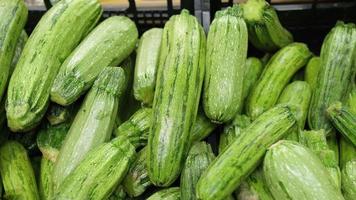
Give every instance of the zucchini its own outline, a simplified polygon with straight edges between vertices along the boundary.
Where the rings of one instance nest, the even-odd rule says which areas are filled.
[[[118,67],[106,67],[100,74],[85,99],[68,132],[60,151],[58,159],[55,165],[53,176],[55,185],[57,188],[63,181],[76,167],[87,154],[92,149],[109,140],[113,131],[115,118],[117,115],[119,102],[126,85],[124,70]]]
[[[19,143],[15,141],[8,141],[0,147],[0,171],[4,189],[5,193],[4,198],[7,199],[20,199],[39,200],[39,196],[34,172],[29,158],[27,154],[26,149]]]
[[[179,187],[171,187],[173,188],[169,188],[163,189],[155,193],[148,198],[146,199],[149,200],[179,200],[180,198],[180,191]]]
[[[75,101],[92,86],[96,78],[105,67],[110,66],[115,66],[119,64],[132,53],[135,47],[138,36],[138,32],[134,22],[127,17],[121,16],[113,16],[105,20],[96,27],[80,44],[63,63],[55,79],[50,93],[52,101],[64,106],[71,104]]]
[[[346,200],[354,200],[356,197],[356,159],[350,161],[348,161],[342,171],[342,191]]]
[[[278,51],[270,60],[267,65],[259,80],[252,91],[247,101],[247,113],[251,118],[253,120],[261,114],[276,104],[279,96],[284,88],[288,83],[294,74],[302,67],[306,64],[308,60],[311,55],[311,53],[306,45],[302,43],[293,43]]]
[[[261,74],[263,69],[263,65],[261,61],[258,58],[254,57],[250,57],[246,59],[245,69],[243,86],[243,90],[242,95],[244,103],[250,92],[255,84],[259,78]]]
[[[44,157],[42,157],[41,161],[40,174],[40,178],[38,181],[38,187],[40,198],[40,199],[47,200],[51,199],[51,198],[53,194],[53,183],[52,174],[54,166],[54,163],[50,160]]]
[[[311,89],[308,83],[303,81],[294,81],[285,87],[280,96],[278,100],[277,104],[286,104],[291,105],[291,108],[294,109],[294,114],[297,120],[298,126],[298,128],[287,135],[287,138],[296,141],[298,141],[298,137],[299,130],[304,130],[305,124],[306,121],[309,108],[310,101],[312,93]]]
[[[203,111],[199,111],[196,117],[196,119],[191,129],[191,144],[195,142],[203,140],[205,138],[212,133],[215,128],[216,128],[216,124],[212,123],[206,116]]]
[[[153,120],[148,141],[148,171],[150,179],[156,186],[168,186],[178,178],[188,149],[191,127],[197,114],[204,73],[205,57],[205,45],[206,41],[203,29],[195,17],[189,14],[187,10],[183,9],[181,14],[172,16],[169,21],[165,24],[160,52],[160,58],[153,107]]]
[[[240,4],[243,9],[243,16],[246,22],[248,29],[249,37],[249,41],[258,49],[262,51],[269,52],[273,52],[288,45],[293,42],[293,37],[291,33],[282,26],[280,22],[277,14],[274,8],[270,5],[264,0],[248,0],[246,3]]]
[[[328,172],[316,155],[310,150],[300,144],[293,141],[281,141],[271,146],[266,154],[263,164],[264,175],[271,192],[275,199],[288,199],[295,200],[299,199],[308,200],[342,200],[344,199],[340,191],[333,181]]]
[[[352,144],[349,140],[343,137],[340,137],[340,168],[343,169],[347,162],[352,160],[355,159],[356,159],[356,146]]]
[[[15,52],[11,62],[9,74],[9,76],[10,78],[17,64],[22,52],[25,45],[28,39],[28,36],[24,29],[22,31],[17,41],[15,49]]]
[[[10,80],[8,90],[8,96],[6,109],[7,113],[8,124],[11,130],[16,132],[20,131],[23,132],[31,129],[38,125],[43,117],[49,104],[49,97],[52,84],[61,64],[77,45],[80,41],[91,29],[95,25],[101,14],[102,8],[97,0],[62,0],[48,11],[41,19],[34,30],[24,48],[21,56]]]
[[[196,185],[203,172],[204,172],[215,157],[210,145],[204,142],[200,142],[193,144],[191,148],[186,159],[185,164],[182,171],[180,179],[180,199],[185,200],[196,200]]]
[[[107,199],[122,180],[127,172],[129,167],[135,156],[135,150],[134,145],[132,145],[129,139],[119,136],[110,142],[101,145],[89,152],[73,171],[67,176],[57,189],[54,190],[54,199],[74,199],[78,200],[99,199]]]
[[[309,116],[308,117],[309,127],[315,130],[324,129],[328,135],[332,129],[332,125],[328,118],[326,110],[327,110],[329,106],[337,101],[342,101],[347,94],[349,88],[354,78],[354,58],[356,55],[356,28],[355,24],[345,24],[342,22],[338,22],[334,28],[330,31],[324,40],[321,50],[320,59],[320,67],[317,79],[317,83],[315,86],[310,106]]]
[[[307,83],[309,84],[313,91],[317,84],[317,80],[319,72],[320,66],[320,57],[312,57],[309,61],[307,65],[306,66],[305,70],[305,74],[304,78]]]
[[[247,57],[248,36],[246,24],[241,16],[241,10],[239,6],[235,6],[222,11],[218,11],[210,27],[207,40],[206,70],[205,74],[203,96],[203,105],[206,116],[216,123],[224,123],[232,120],[242,107],[243,101],[243,88],[245,67],[246,55]],[[221,89],[223,86],[224,90]]]
[[[260,58],[261,62],[262,62],[263,66],[266,66],[268,62],[273,55],[274,54],[269,53],[265,53],[263,57]]]
[[[115,189],[115,190],[108,199],[109,200],[129,200],[129,198],[127,196],[126,191],[125,193],[124,189],[122,185],[120,185],[120,186]]]
[[[46,116],[47,119],[51,125],[57,125],[71,120],[75,114],[75,110],[74,106],[70,105],[72,106],[65,107],[57,104],[51,103],[47,111]]]
[[[163,30],[160,28],[152,28],[144,33],[141,38],[137,49],[137,53],[134,74],[133,86],[134,94],[135,98],[140,101],[145,105],[151,106],[153,101],[155,85],[156,85],[156,77],[161,43]]]
[[[327,109],[327,111],[332,122],[336,129],[338,129],[341,134],[348,139],[355,145],[356,145],[356,114],[354,114],[345,106],[343,106],[341,102],[337,102],[333,104]]]
[[[25,25],[27,19],[28,11],[26,6],[23,0],[2,0],[0,6],[0,52],[0,96],[0,100],[2,99],[6,89],[8,82],[9,76],[11,72],[11,68],[12,60],[15,54],[17,45],[17,41],[19,40],[21,33]]]
[[[260,116],[247,127],[244,130],[226,150],[216,158],[200,178],[197,188],[197,195],[198,199],[211,200],[223,199],[229,195],[239,186],[241,182],[251,174],[260,162],[268,147],[283,137],[288,131],[295,126],[296,122],[290,108],[284,105],[280,105],[273,108],[264,113]]]

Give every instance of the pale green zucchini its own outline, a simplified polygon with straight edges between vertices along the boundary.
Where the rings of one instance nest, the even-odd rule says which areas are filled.
[[[352,200],[356,199],[356,159],[354,159],[352,160],[347,162],[342,170],[342,191],[346,200]]]
[[[22,52],[25,45],[28,39],[28,36],[24,29],[22,31],[17,41],[17,42],[14,55],[12,59],[9,74],[9,76],[10,78],[17,64]]]
[[[180,188],[178,187],[171,187],[173,188],[169,188],[163,189],[155,193],[148,198],[146,199],[149,200],[180,200]]]

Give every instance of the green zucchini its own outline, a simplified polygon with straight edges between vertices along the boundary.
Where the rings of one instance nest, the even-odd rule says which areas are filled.
[[[192,143],[203,140],[205,138],[216,128],[216,124],[212,123],[206,116],[203,111],[198,111],[198,113],[196,117],[196,119],[191,129],[191,141]]]
[[[241,4],[243,9],[243,16],[246,22],[248,28],[249,38],[250,42],[259,50],[269,52],[273,52],[288,45],[293,42],[293,37],[291,33],[282,26],[280,22],[277,14],[274,8],[270,5],[264,0],[249,0],[245,3]]]
[[[205,47],[206,39],[203,29],[194,16],[190,15],[188,11],[183,9],[181,14],[172,16],[169,21],[165,24],[160,52],[160,58],[153,107],[153,121],[148,141],[148,171],[150,179],[156,186],[168,186],[175,181],[178,177],[184,162],[184,156],[188,151],[191,126],[194,122],[197,113],[204,74],[205,56]]]
[[[349,94],[346,100],[346,107],[347,105],[351,113],[356,114],[356,87],[354,87]]]
[[[290,108],[284,104],[273,108],[264,113],[260,116],[247,127],[243,131],[225,151],[217,157],[203,174],[198,182],[197,191],[197,195],[198,199],[213,200],[223,199],[229,195],[239,186],[241,182],[251,174],[258,165],[269,147],[271,145],[280,139],[297,124]]]
[[[42,157],[41,161],[40,174],[40,178],[38,182],[38,187],[40,198],[40,199],[47,200],[51,199],[53,192],[53,183],[52,174],[54,166],[54,162],[44,157]]]
[[[109,200],[129,200],[129,198],[127,196],[126,191],[125,193],[124,189],[122,185],[120,185],[120,186],[115,189],[115,190],[108,199]]]
[[[245,66],[245,75],[243,85],[243,91],[242,93],[244,103],[250,92],[255,84],[259,78],[261,74],[263,69],[263,65],[261,61],[257,58],[253,57],[248,57],[250,58],[247,58]]]
[[[304,130],[305,124],[306,121],[309,108],[310,101],[312,93],[311,89],[308,83],[303,81],[294,81],[285,87],[280,96],[278,100],[277,104],[286,104],[291,105],[291,108],[294,109],[294,114],[297,120],[298,126],[298,128],[287,135],[287,138],[296,141],[298,141],[298,137],[299,130]]]
[[[121,16],[114,16],[105,20],[96,27],[80,44],[63,63],[54,81],[51,91],[51,100],[61,105],[65,106],[73,103],[92,86],[96,78],[105,67],[110,66],[115,66],[119,64],[132,53],[135,47],[138,36],[138,32],[134,22],[127,17]]]
[[[345,24],[342,22],[338,22],[334,28],[329,32],[324,41],[321,49],[320,60],[320,67],[317,79],[317,83],[315,86],[310,106],[309,116],[308,117],[309,127],[314,130],[325,129],[327,134],[331,131],[332,125],[328,118],[326,110],[327,110],[329,106],[337,101],[342,101],[346,95],[350,86],[353,81],[355,69],[354,68],[354,58],[356,55],[356,28],[355,24]]]
[[[309,61],[307,65],[306,66],[305,70],[305,74],[304,78],[307,83],[309,84],[313,91],[317,84],[317,80],[319,72],[320,66],[320,57],[312,57]]]
[[[17,41],[19,40],[21,33],[25,25],[27,19],[28,11],[26,6],[23,0],[2,0],[0,6],[0,53],[0,100],[2,99],[6,89],[11,69],[12,60],[15,54],[16,50]]]
[[[306,200],[342,200],[344,199],[339,188],[334,183],[328,172],[316,155],[309,149],[293,141],[284,140],[272,145],[267,152],[263,163],[264,175],[271,192],[275,199],[284,199],[297,200],[301,199]]]
[[[345,106],[343,106],[341,102],[337,102],[333,104],[327,109],[327,111],[332,122],[336,129],[338,129],[341,134],[348,139],[355,145],[356,145],[356,114],[354,114]]]
[[[356,146],[352,144],[349,140],[343,137],[340,137],[340,168],[343,169],[347,162],[352,160],[355,159],[356,159]]]
[[[5,193],[4,198],[7,199],[18,199],[39,200],[39,196],[34,172],[29,158],[27,154],[26,149],[19,143],[15,141],[8,141],[0,147],[0,171],[4,189]]]
[[[100,74],[85,99],[68,132],[60,151],[58,159],[55,166],[53,175],[55,187],[58,187],[63,181],[76,167],[87,154],[92,149],[109,140],[113,131],[115,118],[117,115],[119,102],[123,92],[126,87],[125,74],[122,68],[116,67],[106,67]]]
[[[10,80],[8,90],[8,96],[6,109],[7,113],[8,124],[12,131],[26,131],[31,129],[39,124],[49,104],[49,97],[52,84],[61,64],[77,45],[80,41],[91,29],[95,25],[101,14],[102,8],[97,0],[62,0],[48,11],[41,19],[34,30],[24,48],[21,56]]]
[[[193,144],[191,148],[186,159],[185,164],[182,171],[180,179],[180,191],[181,189],[180,199],[185,200],[193,200],[197,199],[196,196],[196,185],[203,172],[204,172],[215,157],[214,153],[213,153],[210,145],[204,142],[200,142]]]
[[[15,51],[14,55],[12,59],[9,74],[9,76],[10,78],[17,64],[22,52],[25,45],[28,39],[28,36],[24,29],[22,31],[18,39],[16,44]]]
[[[163,30],[160,28],[152,28],[144,33],[141,38],[138,46],[136,60],[133,85],[134,95],[137,100],[142,102],[145,105],[152,105],[154,95],[154,91],[156,83],[156,77],[161,43]]]
[[[169,188],[163,189],[155,193],[148,198],[146,199],[149,200],[179,200],[180,198],[180,188],[178,187],[171,187],[173,188]]]
[[[266,66],[270,59],[273,55],[274,54],[269,53],[265,53],[263,57],[260,58],[261,62],[262,62],[263,66]]]
[[[342,171],[342,191],[346,200],[354,200],[356,197],[356,159],[350,161],[348,161]]]
[[[207,39],[207,47],[206,66],[203,95],[203,104],[204,110],[208,118],[217,123],[224,123],[232,120],[242,107],[243,101],[243,89],[246,55],[247,57],[248,36],[246,24],[241,16],[241,10],[239,6],[235,6],[222,11],[218,11],[210,27]]]
[[[73,118],[73,115],[75,115],[74,106],[70,105],[72,106],[65,107],[57,104],[51,103],[47,111],[46,116],[47,119],[51,125],[56,125],[69,121]]]
[[[252,91],[247,101],[247,114],[253,119],[254,119],[267,110],[272,107],[277,103],[278,98],[282,92],[284,88],[288,83],[292,77],[295,72],[296,72],[307,63],[308,60],[311,55],[311,53],[306,45],[302,43],[293,43],[278,51],[270,60],[267,65],[259,80]]]

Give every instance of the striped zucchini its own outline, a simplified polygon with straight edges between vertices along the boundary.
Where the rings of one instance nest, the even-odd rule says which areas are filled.
[[[131,54],[135,47],[138,36],[138,32],[134,22],[127,17],[121,16],[113,16],[100,23],[80,44],[63,63],[55,79],[50,93],[52,101],[64,106],[71,104],[75,101],[92,86],[96,78],[105,67],[110,66],[115,66],[119,64],[127,57]]]
[[[351,141],[355,146],[356,144],[356,114],[354,114],[345,106],[343,106],[341,102],[337,102],[333,104],[327,109],[328,113],[332,122],[336,129],[338,129],[340,133],[342,133],[344,137],[345,137]]]
[[[133,85],[134,95],[137,100],[142,102],[145,105],[152,105],[154,95],[154,91],[156,83],[156,77],[158,65],[159,58],[160,48],[162,37],[163,30],[159,28],[152,28],[144,33],[141,38],[138,46],[135,67]]]
[[[173,188],[169,188],[163,189],[157,192],[150,196],[147,200],[179,200],[180,198],[180,188],[178,187],[171,187]]]
[[[311,151],[300,144],[293,141],[280,141],[269,148],[265,157],[263,167],[266,181],[275,199],[286,199],[297,200],[301,199],[306,200],[342,200],[344,199],[340,191],[334,183],[328,172],[316,155]]]
[[[328,118],[326,110],[329,106],[337,101],[341,101],[347,94],[350,85],[353,81],[355,69],[354,68],[354,58],[356,55],[356,28],[355,24],[345,24],[342,22],[338,22],[334,28],[329,32],[324,41],[321,49],[320,60],[320,67],[314,91],[311,102],[308,120],[310,128],[316,130],[321,129],[325,129],[328,135],[332,128],[331,123]]]
[[[49,98],[51,86],[58,71],[62,63],[77,45],[80,41],[91,29],[96,23],[102,11],[100,4],[97,0],[62,0],[48,11],[41,19],[34,30],[24,48],[21,56],[11,78],[9,83],[7,105],[6,109],[7,113],[8,124],[12,131],[24,131],[32,129],[39,124],[49,104]]]
[[[204,172],[215,157],[214,153],[213,153],[210,145],[204,142],[200,142],[193,144],[189,152],[182,171],[180,179],[180,199],[185,200],[196,200],[196,185],[203,172]]]
[[[225,151],[216,158],[200,178],[197,188],[197,195],[198,199],[211,200],[216,200],[223,199],[233,192],[245,178],[249,176],[258,165],[266,152],[268,147],[283,137],[296,123],[296,122],[290,108],[287,106],[283,105],[281,106],[277,106],[269,110],[260,116],[247,127],[242,133]]]
[[[352,200],[356,199],[356,159],[353,160],[349,161],[345,164],[345,165],[342,171],[342,191],[346,200]]]
[[[54,163],[50,160],[44,157],[42,157],[41,162],[40,173],[40,177],[38,181],[38,187],[40,198],[40,199],[44,200],[48,200],[51,199],[53,192],[53,183],[52,174],[54,166]]]
[[[28,39],[28,36],[24,29],[22,31],[18,39],[16,44],[15,51],[14,55],[12,59],[10,68],[9,72],[9,76],[10,78],[17,64],[22,52],[25,45]]]
[[[263,65],[261,61],[258,58],[254,57],[250,57],[246,59],[245,69],[243,87],[242,98],[243,96],[243,102],[245,102],[250,92],[255,84],[259,78],[261,74],[263,69]]]
[[[28,12],[27,8],[23,0],[2,0],[0,6],[0,68],[0,100],[2,99],[6,89],[8,82],[9,75],[11,70],[12,60],[15,54],[17,46],[16,46],[26,22],[27,18]]]
[[[247,103],[247,112],[250,117],[254,119],[267,110],[275,105],[283,89],[288,83],[294,74],[302,67],[306,64],[308,60],[311,55],[311,53],[306,45],[302,43],[293,43],[278,51],[270,60],[267,65],[258,82],[250,94]]]
[[[205,57],[205,45],[206,41],[203,29],[195,17],[191,16],[187,10],[182,10],[181,14],[177,15],[171,17],[164,27],[161,47],[159,67],[157,74],[157,80],[153,105],[153,121],[148,141],[148,171],[150,179],[156,186],[168,186],[175,181],[178,177],[184,162],[184,156],[188,152],[190,133],[191,128],[197,113],[204,73]]]
[[[243,87],[245,62],[247,54],[248,36],[246,25],[241,15],[241,10],[239,6],[235,6],[222,11],[218,11],[210,27],[207,39],[207,47],[206,66],[203,95],[203,105],[206,116],[216,123],[224,123],[232,120],[242,106],[243,102]],[[221,89],[223,86],[224,90]]]
[[[291,140],[298,141],[298,134],[299,130],[304,130],[305,124],[306,121],[309,108],[310,101],[312,93],[311,89],[308,83],[303,81],[294,81],[285,87],[280,96],[278,100],[277,104],[286,104],[290,105],[293,110],[294,108],[294,114],[296,118],[298,124],[298,128],[287,135],[287,138]]]
[[[85,99],[68,132],[60,151],[58,159],[55,166],[53,175],[55,187],[58,187],[63,181],[75,168],[87,154],[92,149],[109,140],[113,131],[114,121],[118,111],[119,102],[123,92],[126,87],[125,75],[123,69],[118,67],[106,67],[100,74]]]
[[[343,169],[347,162],[352,160],[355,159],[356,159],[356,146],[352,144],[349,140],[343,137],[340,137],[340,168]]]
[[[100,199],[107,199],[124,177],[135,155],[135,148],[130,142],[130,140],[124,137],[118,137],[110,142],[99,146],[88,153],[75,169],[66,177],[58,189],[55,189],[54,195],[54,199],[73,199],[77,200]]]
[[[29,158],[27,154],[26,149],[19,143],[15,141],[8,141],[0,147],[0,171],[4,189],[5,193],[5,199],[18,199],[39,200],[39,196],[34,172]]]
[[[148,176],[147,168],[146,164],[147,160],[147,151],[149,150],[145,147],[139,151],[136,159],[131,166],[123,182],[124,187],[129,196],[134,197],[140,196],[144,192],[145,192],[148,187],[152,185],[152,184]],[[197,142],[203,139],[207,136],[213,131],[216,126],[215,124],[211,123],[209,119],[200,111],[196,119],[191,131],[191,143]]]
[[[307,83],[309,84],[313,91],[317,84],[317,80],[319,72],[320,66],[320,57],[312,57],[309,61],[307,65],[306,66],[305,70],[305,74],[304,78]]]
[[[274,8],[268,4],[265,0],[249,0],[245,3],[241,4],[243,9],[243,16],[246,22],[248,28],[249,38],[250,42],[259,50],[269,52],[273,52],[279,49],[284,47],[293,42],[293,37],[291,33],[282,26],[280,22],[276,12]]]

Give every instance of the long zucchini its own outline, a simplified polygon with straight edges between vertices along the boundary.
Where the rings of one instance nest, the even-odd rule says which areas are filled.
[[[56,75],[62,63],[66,58],[96,23],[100,16],[102,9],[97,0],[63,0],[54,6],[43,16],[30,37],[24,48],[21,56],[10,80],[8,90],[7,114],[8,124],[12,131],[26,131],[31,129],[38,125],[43,117],[49,104],[49,100],[50,90]]]
[[[320,66],[320,57],[312,57],[309,61],[305,69],[305,74],[304,79],[310,86],[313,91],[314,89],[317,84],[317,80],[319,72]]]
[[[246,59],[244,78],[243,86],[243,90],[242,94],[243,98],[243,102],[245,102],[245,101],[253,87],[259,78],[261,74],[263,69],[263,65],[261,61],[258,58],[254,57],[250,57]]]

